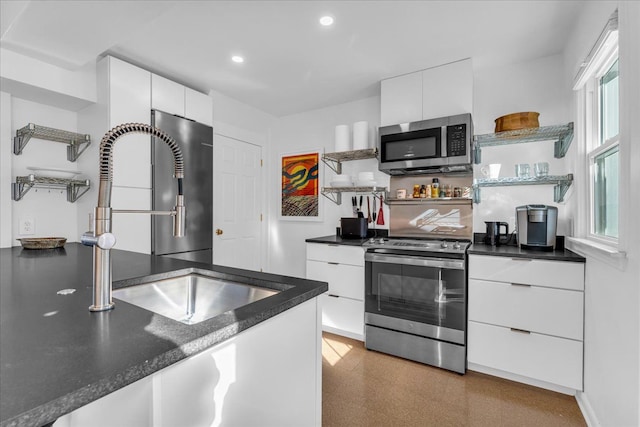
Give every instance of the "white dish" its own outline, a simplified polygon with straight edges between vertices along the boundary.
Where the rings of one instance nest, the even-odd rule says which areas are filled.
[[[57,168],[34,167],[30,166],[26,168],[34,173],[33,174],[37,176],[55,178],[70,179],[82,173],[80,171],[76,171]]]
[[[360,181],[356,182],[356,186],[361,187],[372,187],[376,186],[376,181],[369,180],[367,181]]]
[[[330,184],[333,187],[349,187],[353,186],[353,183],[348,181],[331,181]]]

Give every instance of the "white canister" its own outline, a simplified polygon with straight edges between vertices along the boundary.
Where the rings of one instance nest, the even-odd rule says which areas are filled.
[[[353,123],[353,150],[361,150],[369,148],[369,136],[368,138],[369,125],[367,121],[361,121]]]
[[[348,125],[337,125],[335,129],[335,152],[351,151],[350,131]]]

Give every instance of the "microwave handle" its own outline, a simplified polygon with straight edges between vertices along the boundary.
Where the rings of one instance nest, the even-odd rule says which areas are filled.
[[[447,126],[441,126],[441,137],[440,141],[441,145],[441,155],[442,157],[446,157],[448,156],[447,147]]]

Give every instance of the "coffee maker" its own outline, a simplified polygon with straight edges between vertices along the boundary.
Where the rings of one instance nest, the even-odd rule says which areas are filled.
[[[524,249],[552,250],[555,249],[556,241],[557,213],[558,209],[555,207],[537,204],[531,204],[516,207],[517,229],[517,233],[519,246]]]

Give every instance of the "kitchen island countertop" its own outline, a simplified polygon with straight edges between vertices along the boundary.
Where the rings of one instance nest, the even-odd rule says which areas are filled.
[[[322,282],[116,250],[112,251],[114,288],[125,286],[128,279],[192,268],[212,271],[223,278],[281,290],[278,294],[193,325],[186,325],[116,299],[115,310],[93,313],[87,309],[92,300],[92,249],[72,242],[61,249],[38,251],[23,249],[19,247],[0,249],[0,404],[0,426],[42,426],[55,420],[59,417],[153,373],[236,335],[242,331],[321,294],[327,290],[327,284]],[[76,289],[73,293],[61,295],[57,292],[66,289]]]

